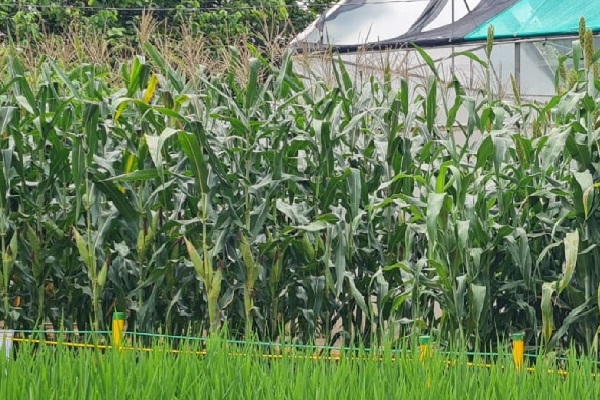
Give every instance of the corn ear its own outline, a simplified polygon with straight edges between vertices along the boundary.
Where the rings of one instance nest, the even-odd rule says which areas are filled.
[[[217,269],[213,275],[212,278],[210,290],[209,295],[210,299],[213,300],[217,301],[219,297],[221,291],[222,277],[222,271],[221,269]]]
[[[211,332],[215,333],[218,329],[219,319],[219,308],[218,301],[221,289],[222,277],[222,269],[217,269],[212,276],[211,282],[209,282],[210,286],[207,286],[208,302],[209,313],[210,327]]]
[[[39,254],[41,251],[41,247],[40,242],[37,236],[37,235],[33,229],[28,223],[27,226],[27,236],[29,244],[32,250],[35,254]]]
[[[241,250],[242,258],[247,271],[247,287],[252,290],[256,281],[258,277],[258,268],[255,263],[250,247],[249,243],[245,235],[242,235],[240,250]]]
[[[208,278],[204,268],[204,262],[202,256],[198,252],[191,242],[186,238],[184,239],[188,253],[196,271],[205,285],[211,282],[208,282]]]
[[[151,245],[155,238],[158,227],[158,222],[160,214],[157,211],[153,216],[150,226],[149,226],[145,235],[143,239],[142,254],[146,254]]]
[[[28,223],[27,225],[26,232],[29,245],[31,247],[32,257],[32,271],[35,279],[38,280],[40,279],[43,272],[42,265],[40,261],[41,245],[36,233]]]
[[[87,241],[83,239],[83,238],[75,227],[73,227],[73,234],[75,239],[76,245],[85,265],[89,268],[92,268],[92,260]]]
[[[140,229],[138,233],[137,243],[136,245],[138,254],[142,255],[146,254],[151,242],[154,240],[155,233],[152,227],[149,227],[145,233],[144,229]]]
[[[311,262],[315,260],[315,251],[313,245],[308,237],[308,233],[304,233],[304,234],[302,238],[302,242],[303,250],[308,261]]]
[[[18,235],[17,231],[15,231],[11,239],[9,247],[13,259],[17,257],[18,251]]]
[[[283,252],[276,251],[273,259],[273,263],[271,269],[269,277],[269,284],[272,297],[275,297],[275,292],[280,281],[283,261]]]
[[[102,288],[106,285],[107,276],[109,261],[107,257],[99,273],[98,278],[98,285]]]
[[[3,266],[5,273],[9,274],[14,264],[18,251],[17,232],[15,231],[12,236],[9,246],[4,253],[2,258]]]

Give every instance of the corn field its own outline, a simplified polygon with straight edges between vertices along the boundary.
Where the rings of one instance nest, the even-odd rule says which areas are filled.
[[[229,70],[213,75],[200,67],[193,81],[149,43],[140,55],[121,65],[119,79],[109,78],[98,65],[84,64],[66,71],[53,59],[27,66],[15,51],[3,56],[0,91],[0,246],[2,266],[0,319],[10,328],[29,329],[50,322],[56,328],[100,329],[108,327],[113,310],[128,311],[128,330],[199,334],[226,328],[232,337],[274,341],[284,337],[301,343],[324,337],[327,343],[373,343],[387,336],[402,338],[420,333],[433,335],[448,346],[491,347],[518,331],[525,331],[527,344],[539,350],[560,351],[573,342],[579,351],[596,351],[599,322],[600,257],[599,166],[600,103],[596,54],[585,30],[557,72],[557,95],[547,104],[528,103],[517,94],[512,101],[468,94],[457,81],[443,83],[425,52],[421,56],[432,67],[430,78],[420,85],[402,80],[398,86],[389,70],[384,79],[358,86],[342,64],[334,61],[335,85],[294,72],[292,55],[286,52],[276,65],[266,61],[251,46],[248,59],[232,47]],[[455,94],[451,103],[443,101],[442,87]],[[468,113],[467,124],[457,122],[459,109]],[[452,139],[456,131],[467,138],[463,145]],[[489,68],[486,60],[476,60],[483,70]]]

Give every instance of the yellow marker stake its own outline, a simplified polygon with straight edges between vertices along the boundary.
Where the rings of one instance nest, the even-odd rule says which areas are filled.
[[[419,338],[420,358],[421,362],[423,362],[426,356],[431,356],[431,340],[430,336],[420,336]]]
[[[419,338],[420,360],[422,363],[424,362],[426,357],[432,358],[431,342],[431,337],[429,336],[420,336]],[[426,385],[429,389],[431,386],[431,378],[428,373],[426,384]]]
[[[113,346],[121,348],[122,344],[122,341],[124,329],[125,319],[125,312],[113,312],[112,331],[112,342]]]
[[[519,370],[521,369],[524,361],[524,338],[523,333],[514,333],[513,336],[513,347],[512,345],[513,358],[515,365],[516,369]]]

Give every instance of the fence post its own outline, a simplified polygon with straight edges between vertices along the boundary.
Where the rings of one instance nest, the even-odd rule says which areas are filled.
[[[432,358],[431,337],[429,336],[419,336],[420,362],[424,363],[426,358]],[[432,380],[431,382],[430,369],[431,366],[429,362],[426,368],[427,372],[426,387],[431,389]]]
[[[512,350],[514,363],[517,370],[521,370],[524,360],[524,337],[523,333],[514,333],[512,339],[513,337],[513,341]]]
[[[430,356],[431,356],[431,337],[429,336],[420,336],[419,338],[420,360],[422,362],[424,361],[425,357]]]
[[[13,343],[14,330],[4,329],[0,329],[0,350],[4,349],[6,359],[10,359]]]
[[[6,359],[10,361],[12,349],[13,344],[14,330],[4,329],[0,329],[0,351],[4,349]],[[5,375],[8,375],[8,370],[5,368]]]
[[[116,310],[113,314],[112,329],[112,343],[113,347],[121,348],[122,344],[122,341],[124,329],[125,319],[125,312],[116,312]]]

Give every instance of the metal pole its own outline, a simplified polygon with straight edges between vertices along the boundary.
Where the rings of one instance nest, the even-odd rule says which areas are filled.
[[[514,75],[517,88],[519,96],[521,95],[521,43],[517,41],[514,45],[514,54],[515,68]]]
[[[451,7],[452,8],[451,12],[452,24],[456,23],[455,22],[455,0],[452,0]],[[455,73],[455,59],[454,55],[452,57],[451,67],[451,71],[454,79]],[[452,47],[452,54],[454,54],[455,51],[455,47],[453,45]],[[453,33],[453,27],[452,29],[452,35]]]

